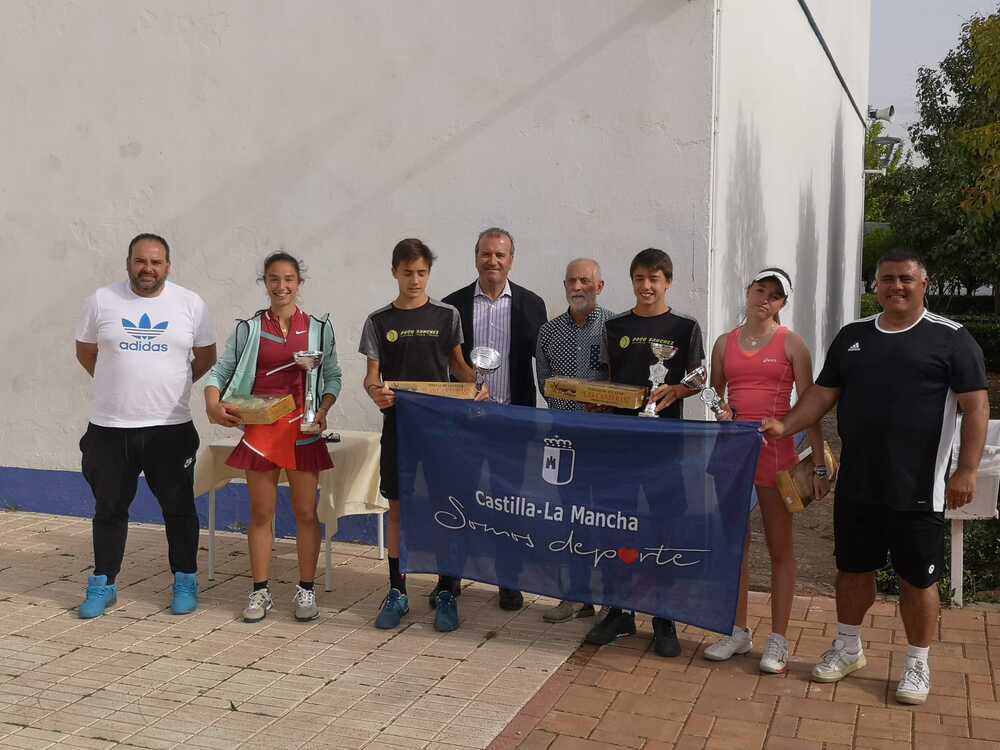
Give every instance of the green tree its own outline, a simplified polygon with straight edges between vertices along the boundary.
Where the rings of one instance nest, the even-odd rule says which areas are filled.
[[[938,292],[958,284],[971,293],[985,282],[994,285],[995,303],[1000,308],[1000,214],[997,208],[996,174],[998,106],[1000,90],[1000,64],[996,59],[1000,7],[990,16],[975,15],[964,25],[958,43],[935,68],[922,67],[917,74],[917,94],[920,118],[908,131],[920,164],[903,164],[885,187],[892,190],[884,211],[900,239],[926,254]]]
[[[865,222],[887,222],[887,207],[897,197],[894,191],[898,190],[898,180],[885,179],[895,174],[904,166],[909,164],[910,156],[900,144],[893,150],[884,175],[871,175],[866,179],[865,192]],[[884,135],[885,124],[876,120],[867,128],[865,138],[864,167],[867,171],[881,169],[882,158],[887,154],[889,147],[874,142]]]
[[[892,228],[888,226],[879,226],[870,231],[866,230],[863,240],[862,261],[862,275],[865,292],[870,293],[874,291],[874,284],[876,273],[876,267],[878,258],[899,244],[899,240]]]
[[[993,15],[970,27],[969,42],[974,61],[972,79],[973,85],[983,92],[984,110],[979,118],[985,123],[965,131],[962,136],[962,142],[980,162],[980,169],[975,182],[966,192],[963,208],[980,223],[989,224],[1000,214],[1000,16]]]

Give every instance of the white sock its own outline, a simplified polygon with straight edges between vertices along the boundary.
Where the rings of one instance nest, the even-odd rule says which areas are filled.
[[[787,641],[785,637],[779,634],[773,632],[769,635],[769,639],[773,639],[777,640],[779,644],[786,648],[787,648]]]
[[[734,626],[733,632],[733,636],[737,637],[744,633],[745,633],[747,637],[750,637],[751,633],[750,629],[747,627]]]
[[[907,660],[918,660],[922,661],[926,664],[928,661],[929,647],[917,647],[909,644],[907,654]]]
[[[860,652],[862,647],[860,636],[860,625],[850,625],[838,622],[837,625],[837,638],[843,642],[847,651],[852,654]]]

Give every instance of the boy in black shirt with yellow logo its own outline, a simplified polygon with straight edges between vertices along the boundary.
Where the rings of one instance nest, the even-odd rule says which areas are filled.
[[[674,312],[666,301],[666,294],[672,282],[673,271],[671,258],[661,250],[649,248],[637,253],[630,266],[630,274],[637,303],[631,310],[608,319],[605,324],[602,346],[602,359],[609,369],[609,379],[613,382],[641,386],[649,385],[650,368],[657,360],[650,346],[652,342],[676,347],[674,355],[664,362],[667,372],[665,383],[652,393],[658,416],[677,418],[682,417],[682,400],[696,392],[679,384],[685,373],[701,365],[704,359],[704,348],[700,326],[694,319]],[[601,645],[611,643],[615,638],[636,633],[634,613],[610,607],[602,620],[591,629],[586,638],[588,642]],[[658,655],[667,657],[679,655],[681,651],[673,621],[654,616],[653,622],[654,648]],[[615,410],[622,414],[638,414],[639,410]]]
[[[463,339],[460,317],[456,308],[429,298],[426,290],[435,256],[420,239],[404,239],[395,246],[392,256],[392,273],[398,284],[399,294],[393,302],[372,313],[364,325],[359,351],[367,357],[367,371],[364,381],[366,391],[384,415],[380,464],[381,492],[389,501],[388,552],[390,588],[375,622],[376,628],[394,629],[409,610],[405,577],[400,570],[400,493],[397,460],[395,393],[383,384],[385,380],[400,380],[448,382],[450,375],[463,382],[474,382],[475,374],[462,355],[461,346]],[[440,575],[437,586],[435,628],[443,633],[459,627],[455,580]],[[476,398],[485,398],[488,393],[484,390]]]

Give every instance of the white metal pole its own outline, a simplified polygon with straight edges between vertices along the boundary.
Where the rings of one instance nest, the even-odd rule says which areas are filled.
[[[951,522],[951,585],[953,592],[951,604],[954,607],[963,607],[964,551],[963,547],[964,523],[963,519],[953,518]]]
[[[209,538],[208,543],[208,579],[214,582],[215,578],[214,572],[215,564],[215,541],[216,519],[216,491],[214,487],[208,492],[208,534]]]

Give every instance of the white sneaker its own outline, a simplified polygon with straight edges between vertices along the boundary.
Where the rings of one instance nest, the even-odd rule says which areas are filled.
[[[704,658],[714,661],[722,661],[727,660],[733,656],[749,653],[752,649],[751,630],[744,628],[735,627],[732,635],[727,636],[705,648],[703,654]]]
[[[897,685],[895,696],[899,703],[914,705],[922,704],[926,701],[930,687],[930,675],[928,665],[925,661],[917,658],[908,658],[902,676]]]
[[[243,611],[242,615],[245,622],[258,622],[266,616],[267,611],[272,608],[272,600],[269,592],[266,588],[250,592],[247,606]]]
[[[761,658],[759,668],[761,672],[769,674],[782,674],[787,671],[788,648],[786,639],[782,636],[775,633],[771,633],[768,638],[766,645]]]
[[[295,607],[294,616],[297,621],[308,621],[318,617],[319,612],[314,591],[305,589],[297,585],[295,593],[293,597],[293,603]]]
[[[840,638],[833,641],[832,648],[825,652],[812,671],[812,677],[814,681],[827,683],[836,682],[851,673],[867,665],[867,663],[862,649],[856,653],[849,653],[844,642]]]

